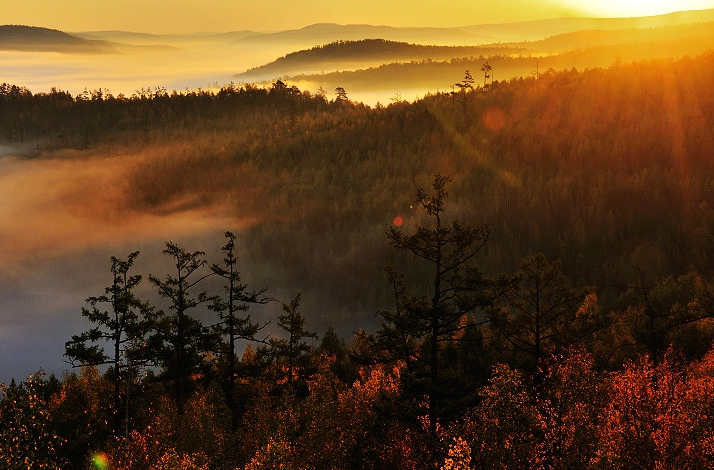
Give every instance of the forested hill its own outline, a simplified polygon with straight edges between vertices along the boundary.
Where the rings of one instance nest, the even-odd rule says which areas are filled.
[[[0,50],[50,51],[55,52],[78,53],[117,53],[116,49],[108,43],[104,41],[84,39],[58,30],[38,27],[18,25],[0,25]]]
[[[511,54],[522,55],[530,52],[524,47],[514,47],[507,45],[469,46],[451,46],[421,45],[378,39],[364,39],[355,41],[338,41],[291,53],[279,58],[272,62],[236,75],[235,78],[242,81],[261,80],[290,75],[303,74],[307,71],[328,72],[341,69],[352,70],[361,66],[366,68],[378,64],[430,60],[447,61],[456,58],[475,56],[507,55]]]
[[[493,67],[493,73],[501,80],[534,74],[537,68],[558,70],[589,67],[605,67],[617,61],[627,62],[699,54],[714,47],[711,32],[714,28],[714,21],[695,24],[612,30],[585,30],[560,34],[535,41],[489,44],[478,46],[429,46],[374,39],[354,41],[339,41],[288,54],[272,62],[236,75],[234,79],[243,82],[269,81],[279,77],[288,77],[300,82],[320,84],[329,89],[339,86],[355,90],[427,88],[434,91],[451,85],[449,77],[461,69],[478,70],[487,59]]]
[[[714,170],[709,156],[714,154],[714,52],[691,58],[655,61],[583,71],[551,72],[536,77],[493,83],[488,92],[478,89],[464,93],[434,95],[412,104],[400,102],[372,109],[343,100],[326,100],[277,81],[271,89],[226,87],[219,92],[168,93],[165,89],[145,90],[132,97],[115,97],[91,91],[75,99],[63,92],[33,95],[19,87],[3,86],[2,140],[21,142],[41,142],[46,154],[60,147],[84,148],[87,157],[104,152],[140,152],[151,155],[126,176],[131,187],[123,204],[134,210],[165,213],[241,199],[240,207],[230,207],[237,217],[258,219],[246,244],[257,265],[274,266],[286,282],[305,291],[320,292],[322,300],[333,299],[332,308],[355,315],[372,311],[389,295],[375,276],[390,256],[383,232],[396,214],[410,221],[413,190],[437,170],[455,175],[453,216],[490,224],[495,230],[481,263],[491,272],[514,270],[520,259],[537,250],[562,261],[567,274],[576,282],[592,285],[627,284],[635,265],[655,278],[684,272],[690,267],[714,273],[712,242],[714,238]]]
[[[30,342],[57,341],[81,373],[45,379],[42,370],[20,383],[0,384],[0,468],[235,469],[547,469],[713,468],[714,439],[714,50],[697,56],[547,73],[475,87],[463,71],[451,78],[462,91],[370,108],[339,93],[331,100],[277,80],[270,88],[227,86],[217,92],[143,89],[128,97],[93,89],[74,97],[62,91],[34,94],[21,86],[0,84],[0,141],[3,147],[3,187],[20,207],[2,227],[4,270],[12,261],[34,275],[44,259],[55,257],[52,269],[29,284],[53,309],[60,292],[47,286],[54,278],[74,276],[92,262],[106,270],[97,290],[78,297],[65,332],[28,336]],[[65,257],[37,243],[38,235],[63,223],[54,212],[65,214],[69,233]],[[197,246],[194,234],[212,230],[211,219],[226,225],[225,239]],[[181,231],[179,241],[155,245],[156,226]],[[107,252],[149,239],[127,257]],[[16,310],[16,286],[11,282],[7,312]],[[270,305],[272,313],[259,318],[258,307]]]
[[[382,38],[394,41],[417,41],[421,44],[469,44],[495,41],[497,38],[463,31],[457,28],[415,27],[402,27],[380,26],[365,24],[351,24],[319,23],[306,26],[301,29],[251,35],[236,41],[245,44],[273,44],[278,43],[294,45],[303,48],[310,47],[316,44],[322,44],[342,40],[359,40],[369,38]]]

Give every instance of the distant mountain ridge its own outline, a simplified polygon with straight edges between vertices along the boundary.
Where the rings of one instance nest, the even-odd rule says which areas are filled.
[[[341,40],[357,40],[374,38],[425,45],[473,45],[503,42],[532,41],[555,35],[587,29],[609,30],[671,26],[694,23],[714,21],[714,9],[677,12],[658,16],[623,18],[588,18],[568,17],[510,23],[484,24],[450,28],[408,27],[399,27],[351,24],[318,23],[298,29],[269,33],[258,33],[242,38],[237,42],[255,44],[281,42],[290,42],[299,47],[309,47]]]
[[[424,45],[378,39],[364,39],[355,41],[338,41],[304,50],[293,52],[266,64],[236,75],[239,80],[264,80],[299,73],[303,74],[312,71],[318,73],[323,71],[332,72],[337,69],[348,69],[353,70],[361,66],[368,67],[383,63],[404,62],[426,60],[446,60],[471,56],[492,55],[525,54],[529,53],[529,49],[514,47],[508,44],[494,44],[483,46],[446,46]]]
[[[481,42],[493,42],[496,38],[486,35],[464,31],[458,28],[418,27],[395,27],[382,25],[319,23],[298,29],[269,33],[265,33],[243,38],[237,42],[244,44],[259,44],[289,42],[299,47],[309,47],[320,44],[342,40],[357,40],[373,38],[379,38],[394,41],[402,41],[423,44],[475,44]]]
[[[187,34],[157,34],[122,31],[90,31],[69,33],[47,28],[16,25],[0,25],[0,49],[72,52],[117,52],[117,48],[125,45],[136,46],[169,47],[188,41],[196,43],[215,43],[241,45],[272,45],[279,44],[291,47],[293,51],[340,41],[356,41],[375,38],[420,45],[471,46],[541,40],[547,37],[584,30],[616,30],[678,25],[714,21],[714,9],[686,11],[647,17],[623,18],[584,18],[570,17],[507,23],[469,25],[460,27],[395,27],[383,25],[319,23],[297,29],[274,32],[259,32],[248,30],[224,32],[207,32]]]
[[[634,45],[660,44],[657,48],[662,49],[678,44],[687,54],[699,54],[709,46],[714,49],[714,21],[705,23],[632,29],[594,30],[582,30],[550,36],[536,41],[529,41],[487,44],[478,46],[430,46],[379,39],[366,39],[355,41],[337,41],[328,44],[290,53],[271,62],[233,76],[243,82],[271,80],[279,77],[313,81],[318,78],[310,75],[334,74],[336,70],[346,73],[398,63],[432,61],[450,61],[472,57],[495,58],[509,58],[548,57],[568,53],[573,57],[573,51],[580,51],[580,56],[602,55],[602,47],[621,46],[622,56],[632,60],[640,59],[632,54]],[[607,65],[616,60],[614,56],[597,65]],[[661,45],[664,37],[667,44]]]
[[[18,50],[75,53],[117,53],[116,49],[106,41],[85,39],[54,29],[39,27],[19,25],[0,25],[0,50]]]
[[[92,31],[74,32],[73,35],[87,39],[96,39],[130,45],[154,45],[169,42],[179,42],[189,40],[197,42],[210,42],[217,41],[227,43],[238,41],[253,36],[258,36],[262,34],[254,31],[246,30],[226,32],[211,32],[187,34],[157,34],[115,30],[107,30],[103,31]]]

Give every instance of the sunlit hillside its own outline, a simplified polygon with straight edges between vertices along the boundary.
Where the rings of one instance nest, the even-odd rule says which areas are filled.
[[[145,88],[125,97],[94,88],[76,96],[60,90],[36,93],[14,84],[0,84],[0,216],[0,300],[6,305],[2,346],[32,357],[38,341],[53,342],[44,364],[62,360],[77,373],[48,377],[42,370],[0,387],[0,467],[5,468],[163,468],[440,469],[659,468],[708,468],[712,458],[714,386],[714,51],[696,55],[542,73],[480,84],[460,70],[456,90],[373,108],[340,95],[315,94],[277,80],[269,87],[228,85],[216,91]],[[33,334],[17,341],[28,322]]]
[[[370,68],[374,68],[387,64],[431,61],[446,62],[460,58],[469,57],[514,56],[532,54],[533,50],[523,46],[499,45],[471,46],[429,46],[389,41],[382,39],[365,39],[357,41],[340,41],[314,47],[308,50],[294,52],[279,58],[273,62],[249,70],[235,76],[236,80],[243,82],[263,82],[281,78],[289,79],[298,76],[303,77],[308,74],[323,75],[327,72],[353,71]]]
[[[452,88],[454,77],[464,70],[470,70],[475,77],[486,61],[490,64],[489,80],[506,80],[516,77],[534,76],[550,69],[554,71],[608,66],[617,63],[697,55],[714,47],[711,32],[714,28],[714,21],[687,25],[634,29],[606,30],[586,30],[561,34],[536,41],[490,44],[479,46],[429,46],[373,40],[339,42],[289,54],[273,62],[234,76],[236,81],[269,84],[278,77],[308,89],[316,89],[321,86],[328,91],[340,86],[354,93],[358,99],[368,93],[381,93],[383,103],[398,93],[407,99]]]
[[[573,17],[528,21],[524,22],[476,25],[460,28],[468,32],[485,35],[497,38],[499,42],[527,41],[536,41],[550,36],[554,36],[566,33],[587,30],[624,30],[643,29],[690,24],[714,21],[714,9],[704,10],[683,11],[662,15],[641,17],[619,18],[577,18]]]

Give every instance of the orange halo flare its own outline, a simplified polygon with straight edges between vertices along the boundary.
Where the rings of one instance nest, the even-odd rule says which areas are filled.
[[[483,122],[485,126],[489,129],[493,131],[497,131],[502,129],[505,125],[506,119],[506,114],[501,108],[493,106],[487,109],[484,113],[482,117]]]

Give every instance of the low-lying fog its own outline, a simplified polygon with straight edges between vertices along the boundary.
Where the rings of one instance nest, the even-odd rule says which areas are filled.
[[[70,367],[63,362],[64,344],[73,335],[86,330],[92,325],[79,314],[87,297],[103,295],[105,287],[111,284],[110,256],[125,258],[132,251],[141,250],[133,271],[145,278],[137,294],[164,309],[148,280],[149,273],[162,278],[173,272],[171,260],[161,253],[166,241],[173,241],[189,251],[204,250],[209,263],[220,263],[225,230],[235,231],[240,244],[242,230],[251,222],[238,220],[219,205],[194,209],[167,211],[157,214],[138,212],[129,207],[125,190],[129,176],[147,155],[127,155],[99,157],[65,151],[48,158],[30,159],[12,156],[18,150],[4,145],[0,159],[0,357],[0,383],[11,379],[22,380],[40,368],[59,375]],[[254,287],[266,287],[272,282],[264,276],[256,281],[255,270],[242,265],[241,270],[248,284],[261,283]],[[280,310],[280,304],[273,304],[266,309],[253,313],[259,318],[274,318]],[[285,302],[298,292],[282,292],[271,289],[270,294]],[[202,288],[216,294],[221,292],[221,286],[212,280]],[[202,312],[206,324],[216,323],[213,312]]]
[[[0,51],[0,61],[3,65],[0,74],[2,81],[28,87],[33,92],[49,91],[53,87],[68,91],[74,96],[86,89],[108,88],[115,96],[121,93],[129,96],[140,88],[164,87],[170,91],[200,88],[230,83],[231,76],[279,57],[282,49],[273,47],[255,46],[232,47],[218,44],[198,44],[182,43],[177,45],[167,44],[163,47],[152,45],[136,45],[117,47],[118,54],[77,54],[46,52]]]
[[[100,157],[66,151],[37,159],[25,157],[34,155],[36,143],[0,145],[0,358],[0,382],[23,379],[40,368],[59,375],[70,367],[63,362],[64,343],[73,335],[88,329],[90,325],[80,314],[85,298],[102,294],[111,281],[109,256],[125,257],[134,250],[141,250],[134,272],[144,276],[141,295],[155,303],[159,300],[148,282],[149,273],[162,277],[171,272],[171,263],[161,252],[166,241],[172,240],[189,250],[205,250],[210,263],[219,262],[224,230],[233,230],[239,235],[246,222],[229,217],[221,207],[214,207],[153,214],[141,213],[128,206],[124,192],[130,169],[139,166],[146,155],[128,155]],[[49,52],[0,51],[0,81],[27,87],[34,93],[48,92],[54,87],[76,96],[84,90],[107,89],[114,95],[131,95],[141,89],[161,87],[172,90],[219,88],[231,82],[233,75],[274,60],[297,48],[286,44],[236,44],[225,38],[221,39],[131,36],[123,33],[115,54],[76,54]],[[391,90],[384,93],[349,94],[351,99],[373,104],[377,102],[388,103],[395,91]],[[285,302],[298,292],[270,290],[270,294]],[[258,287],[271,287],[271,274],[257,276]],[[280,312],[279,303],[257,314],[274,317]],[[301,84],[301,89],[315,92],[319,85]],[[250,281],[252,272],[246,267],[244,272]]]
[[[247,44],[218,40],[200,40],[177,39],[167,36],[144,38],[145,44],[135,38],[132,44],[115,44],[116,53],[104,54],[85,54],[50,52],[0,51],[0,81],[27,87],[32,93],[49,92],[53,87],[70,93],[75,96],[86,90],[107,89],[114,95],[130,96],[138,90],[162,87],[170,92],[200,89],[217,91],[220,87],[236,81],[234,75],[270,62],[291,52],[316,45],[305,46],[281,43]],[[388,104],[396,91],[390,90],[379,93],[348,90],[350,99],[372,105],[378,102]],[[322,84],[316,83],[299,83],[300,89],[315,93]],[[422,97],[427,90],[417,90],[403,98],[414,99],[418,93]],[[333,99],[332,90],[327,89],[328,99]]]

